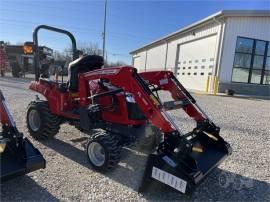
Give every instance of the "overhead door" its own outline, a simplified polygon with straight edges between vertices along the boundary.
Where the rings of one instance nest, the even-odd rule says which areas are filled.
[[[204,38],[198,40],[179,45],[179,53],[176,73],[179,80],[186,88],[191,89],[202,91],[206,90],[206,85],[208,76],[213,74],[214,67],[215,61],[215,53],[216,49],[217,39],[216,35],[215,35]]]
[[[134,67],[137,68],[137,69],[139,72],[144,70],[142,70],[141,61],[141,57],[139,56],[136,57],[134,57],[133,60]]]

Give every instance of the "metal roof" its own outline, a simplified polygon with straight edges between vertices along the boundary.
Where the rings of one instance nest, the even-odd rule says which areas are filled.
[[[170,38],[180,34],[193,28],[212,19],[223,17],[270,17],[270,10],[222,10],[198,21],[180,29],[159,39],[145,45],[134,50],[129,53],[132,54],[133,54],[141,50],[143,50],[147,47],[152,46],[158,43],[166,40]]]

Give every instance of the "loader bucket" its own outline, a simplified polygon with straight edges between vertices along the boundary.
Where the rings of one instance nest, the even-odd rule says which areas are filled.
[[[11,179],[18,176],[23,175],[36,170],[43,168],[45,168],[45,160],[42,155],[32,144],[27,138],[24,138],[21,144],[18,149],[14,149],[12,141],[7,141],[5,150],[0,154],[1,164],[0,163],[1,169],[1,182]]]
[[[202,151],[193,151],[188,155],[184,157],[178,156],[171,154],[159,154],[156,152],[149,155],[141,186],[140,185],[139,192],[144,193],[149,185],[155,181],[160,182],[179,191],[184,194],[188,194],[192,192],[197,185],[202,182],[205,177],[215,169],[227,156],[231,154],[231,149],[230,145],[221,138],[217,142],[205,135],[201,135],[192,143],[199,148],[202,148]]]

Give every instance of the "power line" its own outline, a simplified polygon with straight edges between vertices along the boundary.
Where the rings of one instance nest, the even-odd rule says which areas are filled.
[[[98,31],[99,33],[102,32],[98,29],[87,29],[79,27],[73,27],[64,25],[54,24],[51,26],[61,27],[67,29],[73,30],[86,33],[89,33],[89,31]],[[120,39],[120,36],[128,37],[132,39],[134,39],[134,37],[145,38],[143,39],[153,40],[153,38],[151,37],[147,37],[139,35],[132,34],[126,33],[112,32],[108,31],[108,33],[113,34],[115,36],[119,36]],[[11,22],[17,25],[23,24],[34,25],[41,24],[45,24],[41,22],[22,21],[20,20],[6,19],[0,18],[0,21],[4,21]],[[4,22],[4,23],[1,24],[9,24]]]
[[[110,16],[109,21],[110,19],[110,24],[111,26],[112,24],[115,25],[123,24],[125,25],[129,24],[130,26],[130,20],[128,21],[122,21],[125,19],[129,19],[127,18],[123,18],[123,16],[115,15],[116,14],[111,14],[111,12],[108,12],[108,16]],[[25,10],[20,10],[12,8],[7,8],[8,9],[12,11],[13,10],[18,12],[22,12],[25,13]],[[152,40],[153,38],[149,36],[141,35],[139,36],[144,38]],[[58,16],[54,14],[56,13],[50,13],[50,16],[56,17]],[[170,25],[174,27],[175,27],[176,24],[169,24],[167,21],[166,25]],[[112,19],[116,19],[117,20],[121,19],[121,20],[117,22],[111,21]],[[132,19],[132,22],[136,21],[138,22],[142,22],[137,19]],[[46,7],[51,8],[59,8],[57,7],[51,7],[47,5],[46,6]],[[32,13],[36,10],[32,10],[30,11],[26,11]],[[78,12],[79,10],[80,14],[82,11],[81,9],[77,9]],[[127,34],[131,35],[128,33],[118,33],[121,34]],[[62,15],[60,16],[65,18],[67,17],[63,15]],[[40,14],[40,12],[36,12],[38,13],[33,13],[36,14]],[[80,15],[74,15],[73,16],[77,17]],[[73,8],[72,10],[77,10],[75,9]],[[47,15],[48,13],[46,12],[45,14]],[[113,17],[117,17],[118,18],[113,18]],[[175,23],[179,23],[178,21]],[[42,6],[43,8],[45,7],[43,6]],[[2,10],[6,10],[6,8],[5,9]],[[51,12],[51,11],[52,10],[48,11]],[[89,12],[92,13],[92,12],[93,11]],[[100,12],[95,12],[98,13]],[[78,28],[81,29],[83,28]],[[138,36],[140,35],[135,35]],[[168,26],[167,28],[169,28]],[[41,12],[42,14],[42,11]],[[58,15],[59,16],[61,15]],[[171,20],[170,21],[171,23]],[[163,26],[164,28],[164,25]]]

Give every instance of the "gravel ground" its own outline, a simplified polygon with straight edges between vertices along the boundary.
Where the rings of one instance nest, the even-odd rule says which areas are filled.
[[[40,143],[29,137],[25,124],[26,107],[36,94],[28,90],[29,80],[8,78],[0,78],[0,87],[6,97],[12,112],[17,122],[19,130],[23,132],[43,154],[47,162],[47,168],[1,184],[1,201],[28,201],[52,201],[65,200],[69,201],[106,200],[170,201],[174,200],[187,201],[208,201],[212,200],[227,201],[257,201],[270,201],[270,162],[269,158],[270,108],[270,100],[246,99],[197,95],[195,97],[201,106],[221,129],[222,136],[233,146],[233,154],[222,163],[195,191],[191,196],[184,196],[160,184],[153,184],[150,188],[148,193],[143,196],[136,193],[140,183],[146,159],[145,155],[130,149],[124,149],[121,162],[112,172],[104,174],[98,173],[92,170],[87,161],[84,151],[86,136],[78,132],[73,126],[63,125],[60,132],[55,139]],[[187,117],[181,113],[173,115],[178,121],[183,130],[187,130],[192,127]],[[227,186],[222,186],[219,182],[220,177],[225,177],[229,182]]]

